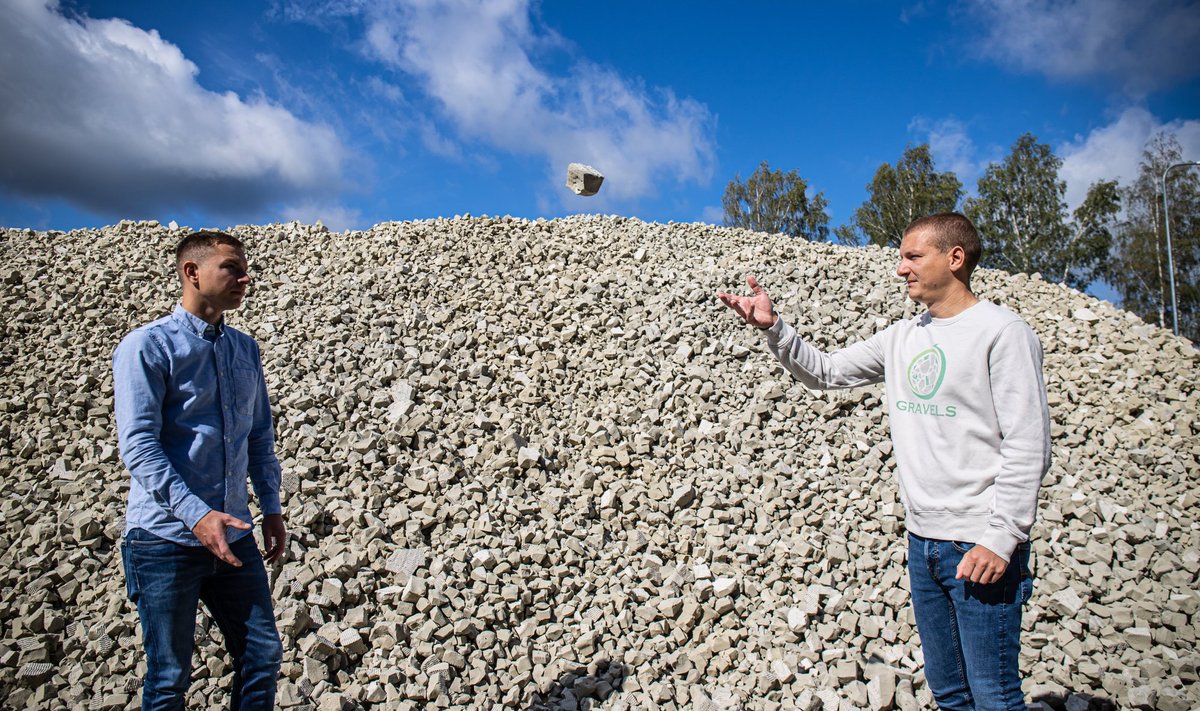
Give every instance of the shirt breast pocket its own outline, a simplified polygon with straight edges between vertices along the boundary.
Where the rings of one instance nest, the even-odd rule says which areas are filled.
[[[253,413],[259,393],[259,374],[256,369],[235,366],[232,370],[235,387],[234,398],[235,411],[240,415],[248,416]]]

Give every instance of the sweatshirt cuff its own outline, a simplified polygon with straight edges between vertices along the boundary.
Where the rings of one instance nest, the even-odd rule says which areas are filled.
[[[1013,552],[1024,540],[1014,536],[1004,529],[990,525],[987,530],[976,543],[983,546],[1009,563]]]
[[[795,332],[793,328],[785,322],[781,315],[770,328],[764,329],[766,333],[769,345],[773,346],[787,341],[794,336]]]

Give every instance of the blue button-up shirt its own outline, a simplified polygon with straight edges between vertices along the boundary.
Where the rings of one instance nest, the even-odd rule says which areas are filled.
[[[120,343],[113,358],[116,417],[121,455],[132,476],[124,530],[139,528],[183,545],[201,545],[191,530],[206,513],[216,509],[251,523],[246,482],[249,475],[264,515],[280,513],[280,466],[275,454],[272,419],[259,350],[253,338],[221,323],[214,327],[179,305],[167,316],[130,332]],[[228,540],[236,540],[249,532],[228,527]]]

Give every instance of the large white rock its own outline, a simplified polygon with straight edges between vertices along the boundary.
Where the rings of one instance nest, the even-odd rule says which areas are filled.
[[[591,196],[597,194],[604,180],[604,175],[591,166],[580,163],[572,163],[568,165],[567,173],[566,186],[578,195],[585,196]]]

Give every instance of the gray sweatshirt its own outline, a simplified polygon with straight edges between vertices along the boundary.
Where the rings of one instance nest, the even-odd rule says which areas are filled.
[[[827,355],[798,338],[795,330],[781,319],[767,332],[769,349],[795,377],[812,389],[846,388],[884,381],[901,498],[906,510],[906,529],[922,537],[981,544],[1007,561],[1018,544],[1026,540],[1035,517],[1038,489],[1050,462],[1049,416],[1042,372],[1042,348],[1034,332],[1019,316],[990,302],[981,301],[950,319],[932,318],[928,313],[894,324],[866,340]]]

